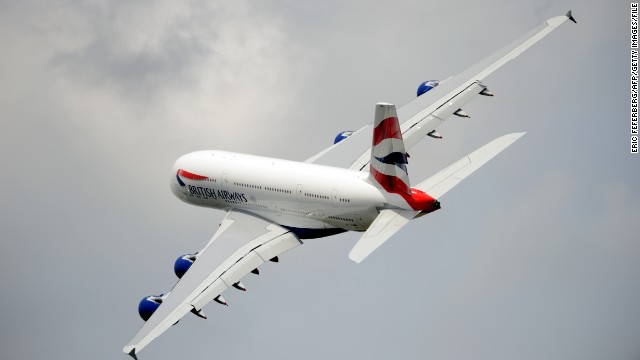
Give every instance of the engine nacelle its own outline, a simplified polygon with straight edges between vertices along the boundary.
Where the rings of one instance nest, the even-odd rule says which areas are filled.
[[[428,80],[419,85],[419,86],[417,90],[417,97],[418,97],[432,89],[436,87],[440,84],[440,81],[436,80]]]
[[[185,274],[198,257],[198,253],[194,254],[186,254],[178,257],[174,265],[174,271],[177,277],[180,278]]]
[[[149,319],[162,303],[165,298],[167,297],[168,293],[167,294],[153,295],[147,296],[142,299],[139,304],[138,309],[139,314],[141,318],[145,321]]]
[[[343,131],[336,136],[334,140],[334,144],[335,144],[347,138],[353,134],[355,132],[353,131]]]

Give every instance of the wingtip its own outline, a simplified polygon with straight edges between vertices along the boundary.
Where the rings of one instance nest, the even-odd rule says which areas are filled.
[[[519,139],[527,133],[525,132],[517,132],[519,133],[513,133],[506,136],[513,138],[512,139],[515,141]]]
[[[573,16],[572,15],[572,11],[570,10],[566,13],[566,17],[570,20],[575,23],[577,23],[577,22]]]
[[[135,348],[134,348],[127,354],[130,356],[135,360],[138,360],[137,356],[135,352]]]
[[[355,253],[353,250],[349,253],[348,257],[350,260],[357,264],[359,264],[363,261],[366,256],[364,257],[360,254]]]

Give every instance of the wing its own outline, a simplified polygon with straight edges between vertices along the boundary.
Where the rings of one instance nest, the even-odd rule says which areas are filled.
[[[564,16],[559,16],[548,19],[544,24],[528,33],[512,44],[497,52],[481,62],[457,76],[448,80],[437,88],[422,95],[398,110],[398,119],[408,119],[401,124],[401,128],[406,150],[410,148],[432,131],[479,94],[492,96],[482,81],[490,74],[521,54],[567,20],[575,21],[570,11]],[[349,137],[313,156],[305,161],[319,164],[361,170],[367,166],[370,158],[371,123],[357,131]],[[437,97],[444,92],[445,96]]]
[[[288,250],[301,244],[300,240],[288,230],[271,222],[251,214],[233,210],[227,213],[216,233],[197,259],[159,307],[129,343],[123,348],[124,352],[133,356],[180,319],[187,313],[193,310],[199,311],[208,303],[251,271],[264,262]]]

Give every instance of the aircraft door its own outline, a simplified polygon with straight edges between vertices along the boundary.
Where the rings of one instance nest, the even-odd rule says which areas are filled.
[[[334,207],[338,207],[339,204],[338,191],[334,188],[332,191],[331,199],[333,206]]]
[[[224,190],[228,190],[228,176],[226,172],[223,172],[221,175],[221,180],[220,185]]]
[[[302,184],[298,184],[296,188],[296,196],[298,201],[301,202],[303,201],[303,191]]]

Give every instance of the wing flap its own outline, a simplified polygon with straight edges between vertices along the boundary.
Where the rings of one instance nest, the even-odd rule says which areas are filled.
[[[206,305],[227,289],[231,286],[226,284],[221,278],[218,278],[208,287],[190,303],[197,309],[195,310],[200,310]]]
[[[286,236],[282,236],[275,239],[259,247],[255,251],[261,258],[265,262],[273,258],[274,257],[302,244],[302,242],[295,236],[291,233],[287,233]]]
[[[256,268],[264,262],[255,252],[251,251],[245,256],[232,266],[219,277],[228,287],[239,281],[247,274],[252,270]]]
[[[447,119],[452,116],[455,111],[462,108],[487,87],[478,82],[473,82],[449,98],[439,102],[440,106],[430,113],[431,107],[426,109],[423,113],[428,114],[424,116],[420,113],[403,123],[403,135],[405,138],[405,142],[407,149],[412,147],[429,133],[434,130]]]

